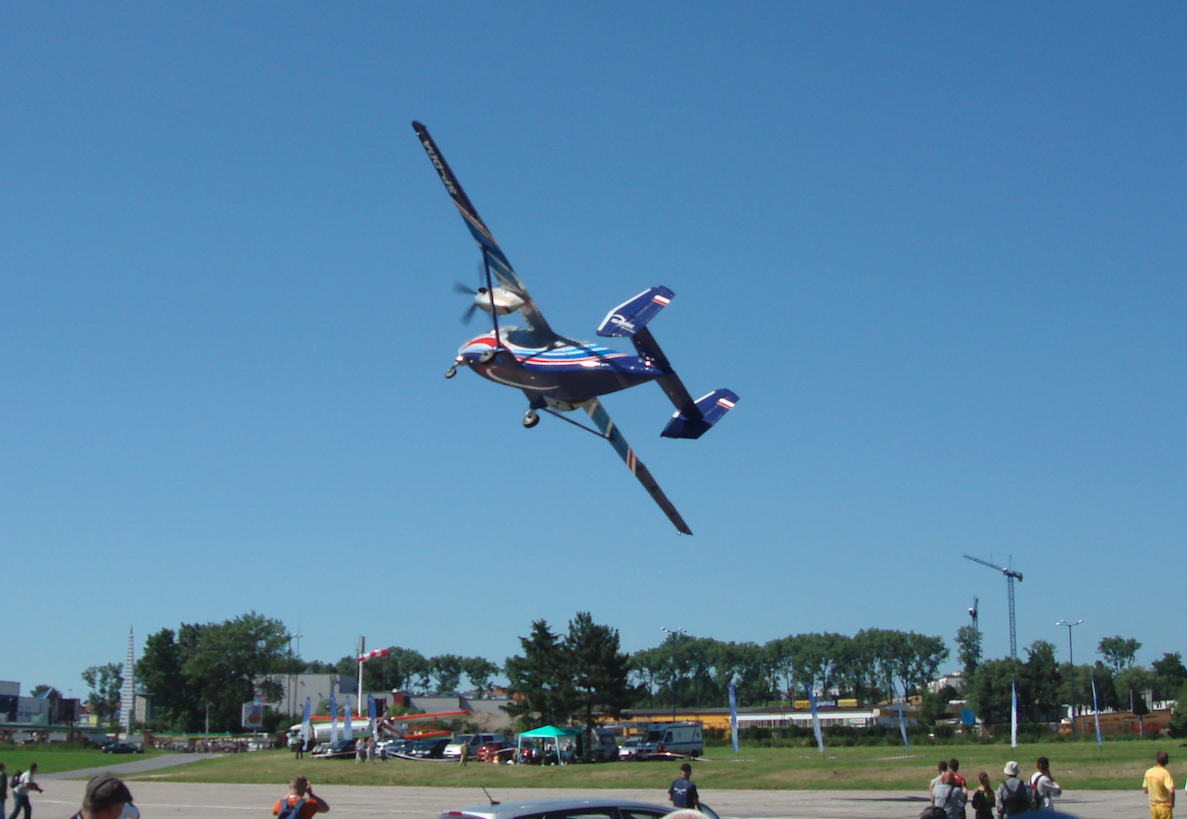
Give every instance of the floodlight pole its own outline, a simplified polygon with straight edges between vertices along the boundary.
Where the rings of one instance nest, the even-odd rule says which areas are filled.
[[[1058,626],[1064,626],[1068,627],[1069,645],[1069,706],[1071,714],[1072,730],[1073,735],[1076,731],[1075,724],[1074,695],[1075,674],[1073,652],[1072,628],[1085,622],[1081,619],[1074,622],[1069,622],[1063,619],[1055,624]]]

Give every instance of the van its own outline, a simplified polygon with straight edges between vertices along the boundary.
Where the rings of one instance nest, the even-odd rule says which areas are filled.
[[[608,728],[593,728],[587,758],[591,761],[617,761],[619,754],[618,745],[614,731]]]
[[[501,735],[489,734],[459,734],[453,738],[444,750],[443,757],[455,759],[460,758],[462,745],[467,745],[469,749],[469,757],[474,758],[479,747],[488,742],[493,742],[504,739]]]
[[[698,722],[669,722],[665,723],[653,723],[647,726],[646,730],[637,747],[637,756],[644,757],[653,754],[669,753],[697,757],[703,755],[703,745],[702,724]]]

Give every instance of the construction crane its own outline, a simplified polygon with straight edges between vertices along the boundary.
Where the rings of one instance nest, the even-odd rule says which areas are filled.
[[[968,611],[972,621],[972,626],[974,630],[979,632],[978,607],[979,598],[975,596],[974,598],[973,605]]]
[[[976,557],[965,554],[964,558],[1001,572],[1007,579],[1008,588],[1009,618],[1010,650],[1012,659],[1017,659],[1017,649],[1015,615],[1015,604],[1014,581],[1022,582],[1024,576],[1011,568],[1002,567]]]

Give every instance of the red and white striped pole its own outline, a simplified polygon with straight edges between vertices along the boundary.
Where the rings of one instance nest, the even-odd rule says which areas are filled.
[[[386,657],[389,651],[385,648],[360,654],[357,658],[358,667],[357,714],[358,718],[362,719],[363,683],[363,663],[370,659]],[[360,637],[360,649],[365,645]]]

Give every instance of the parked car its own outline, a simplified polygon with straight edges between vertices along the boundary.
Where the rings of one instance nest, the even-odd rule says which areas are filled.
[[[440,819],[660,819],[672,811],[672,807],[610,798],[539,800],[480,805],[440,813]],[[720,819],[713,811],[702,803],[699,809],[712,819]]]
[[[632,737],[627,739],[619,746],[618,753],[619,760],[635,760],[637,757],[637,748],[640,742],[640,737]]]
[[[313,751],[311,756],[315,758],[328,759],[355,759],[357,739],[340,739],[332,743],[321,743]]]
[[[481,744],[475,754],[475,759],[480,762],[504,762],[514,756],[515,752],[515,748],[508,742],[504,740],[498,740]]]
[[[475,756],[477,749],[483,744],[503,739],[495,734],[459,734],[451,740],[445,750],[444,757],[455,759],[460,758],[461,748],[464,744],[469,746],[471,759]]]
[[[407,755],[416,744],[418,740],[404,739],[396,739],[383,742],[378,750],[382,758],[390,758],[399,755]]]
[[[102,747],[103,753],[116,754],[135,754],[144,752],[142,748],[127,743],[119,742],[113,742]]]
[[[442,738],[420,740],[413,748],[406,752],[407,755],[420,758],[434,758],[438,759],[443,757],[446,747],[450,741],[446,736]]]

